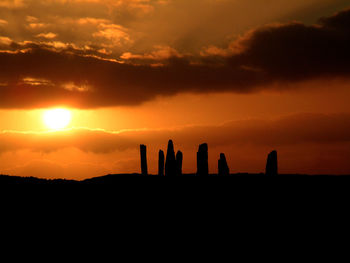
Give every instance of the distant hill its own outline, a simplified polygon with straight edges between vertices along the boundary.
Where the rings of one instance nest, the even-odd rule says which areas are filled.
[[[57,179],[51,180],[47,179],[43,179],[32,177],[24,177],[14,176],[0,175],[0,185],[3,184],[26,184],[30,185],[33,184],[37,185],[44,184],[53,184],[57,185],[62,184],[77,184],[80,182],[78,181],[73,180]]]
[[[119,183],[123,178],[156,178],[160,176],[154,175],[143,176],[140,174],[117,174],[115,175],[109,175],[82,180],[80,181],[76,180],[54,179],[43,179],[32,177],[22,177],[16,176],[0,175],[0,185],[9,184],[16,184],[39,185],[78,185],[91,184],[106,184],[111,185]],[[293,175],[279,175],[276,177],[350,177],[350,175],[337,176],[333,175],[308,175],[297,174]],[[238,174],[232,174],[225,177],[234,177],[238,178],[251,177],[262,178],[266,176],[263,173],[259,174],[253,174],[242,173]],[[177,177],[198,177],[194,174],[187,174]],[[220,177],[213,174],[208,177]]]

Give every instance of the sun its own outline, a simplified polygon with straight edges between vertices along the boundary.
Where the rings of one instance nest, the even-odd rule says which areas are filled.
[[[49,129],[56,130],[63,129],[67,127],[71,121],[72,116],[70,111],[66,109],[63,109],[59,108],[61,109],[54,109],[46,110],[43,115],[43,120],[45,124]]]

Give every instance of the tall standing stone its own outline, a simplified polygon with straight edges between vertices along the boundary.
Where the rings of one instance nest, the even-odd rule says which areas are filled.
[[[173,142],[171,139],[168,144],[167,154],[166,156],[165,171],[165,175],[168,176],[176,176],[176,161],[174,147]]]
[[[220,156],[220,158],[218,162],[218,175],[222,176],[226,176],[230,175],[230,171],[228,166],[227,163],[226,157],[225,154],[221,153]]]
[[[159,152],[158,170],[158,175],[160,176],[164,176],[164,172],[165,158],[164,153],[161,149]]]
[[[207,176],[209,175],[208,160],[208,146],[205,142],[205,144],[201,144],[197,153],[197,175],[200,176]]]
[[[142,175],[148,175],[147,161],[147,157],[146,152],[147,154],[147,149],[145,145],[140,145],[141,164],[141,171]]]
[[[272,151],[268,156],[267,160],[266,169],[266,175],[270,175],[273,176],[278,175],[278,166],[277,151]]]
[[[180,151],[178,151],[176,155],[176,161],[177,175],[181,176],[182,175],[182,171],[183,157],[183,153]]]

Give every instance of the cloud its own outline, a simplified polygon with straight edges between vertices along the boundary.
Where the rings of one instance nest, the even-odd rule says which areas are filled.
[[[108,47],[101,48],[83,47],[59,41],[38,43],[30,42],[16,42],[6,37],[0,38],[0,44],[5,45],[0,53],[0,82],[9,84],[0,88],[1,108],[35,108],[60,105],[82,108],[129,105],[137,105],[160,96],[169,96],[184,92],[199,93],[224,92],[249,93],[265,89],[272,86],[282,91],[287,84],[319,79],[349,78],[350,69],[350,51],[347,45],[350,41],[350,33],[349,26],[350,10],[346,10],[330,17],[322,18],[317,25],[307,25],[300,23],[277,24],[264,26],[250,31],[231,43],[227,49],[211,47],[201,52],[202,56],[193,54],[182,54],[169,46],[158,46],[156,51],[139,55],[128,52],[124,53],[119,60],[109,57]],[[122,26],[101,23],[97,26],[101,30],[95,33],[95,37],[109,40],[115,44],[131,41]],[[23,78],[45,79],[51,84],[33,85],[23,82]],[[74,85],[77,89],[66,89],[67,85]]]
[[[13,42],[12,41],[10,38],[6,37],[1,37],[0,35],[0,44],[5,45],[9,45]]]
[[[300,23],[293,23],[281,25],[272,25],[263,27],[248,33],[237,41],[231,44],[231,50],[233,54],[229,59],[231,66],[243,66],[264,72],[267,76],[269,81],[288,81],[293,82],[301,80],[306,80],[323,76],[330,77],[341,76],[345,76],[349,73],[350,65],[348,62],[350,57],[350,52],[347,45],[350,39],[350,32],[349,28],[350,22],[350,9],[337,14],[332,17],[321,19],[319,24],[311,26],[307,26]]]
[[[36,36],[36,37],[40,38],[53,39],[57,37],[57,34],[50,32],[48,33],[41,33]]]
[[[6,20],[0,19],[0,26],[8,25],[8,22]]]
[[[24,0],[2,0],[0,3],[0,7],[8,8],[12,9],[13,8],[19,8],[25,6]]]
[[[107,24],[101,23],[99,26],[99,31],[94,33],[92,37],[99,38],[104,38],[104,39],[109,41],[114,45],[120,45],[124,42],[130,42],[131,40],[129,35],[127,34],[126,29],[119,25],[111,24]]]
[[[24,150],[29,150],[36,152],[48,153],[69,148],[75,148],[87,153],[104,154],[138,149],[139,144],[144,143],[152,147],[163,147],[170,137],[187,149],[195,149],[199,143],[207,142],[212,147],[220,147],[249,145],[275,147],[298,145],[314,143],[322,144],[350,143],[350,114],[334,114],[330,115],[316,114],[296,114],[273,120],[263,120],[255,119],[229,122],[219,126],[190,126],[174,129],[142,130],[129,130],[117,132],[110,132],[102,130],[81,129],[74,129],[65,131],[40,133],[34,132],[23,132],[5,131],[0,133],[0,153]]]
[[[173,48],[172,48],[168,46],[155,46],[156,50],[150,53],[146,54],[139,55],[137,54],[133,54],[130,52],[123,53],[120,57],[122,59],[128,61],[132,60],[133,61],[137,63],[138,62],[143,62],[147,61],[148,62],[166,60],[172,58],[180,58],[184,56],[180,54],[180,53]]]

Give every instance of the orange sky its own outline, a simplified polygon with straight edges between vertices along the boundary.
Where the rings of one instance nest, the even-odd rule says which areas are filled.
[[[264,172],[267,152],[276,149],[279,153],[279,168],[281,173],[350,174],[350,118],[349,97],[350,51],[346,44],[350,38],[350,14],[348,1],[334,0],[263,0],[175,0],[48,0],[44,1],[28,0],[2,0],[0,4],[0,173],[27,176],[80,179],[112,173],[124,173],[139,172],[139,144],[148,144],[149,171],[156,174],[158,149],[166,150],[167,140],[174,139],[176,149],[184,152],[184,172],[195,172],[198,143],[209,142],[210,172],[217,173],[217,160],[221,152],[225,152],[232,172]],[[72,120],[65,131],[51,131],[43,121],[43,115],[48,109],[62,107],[71,110]]]

